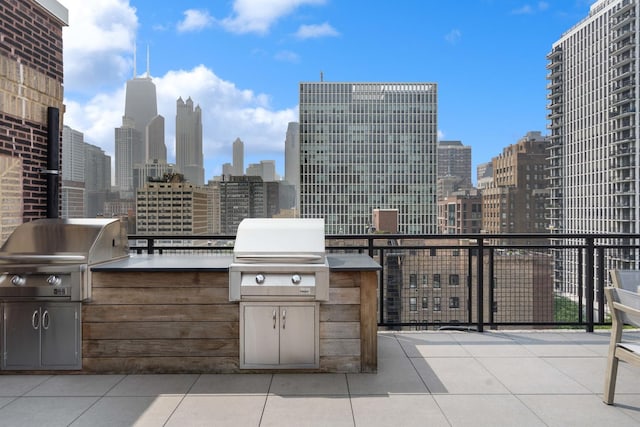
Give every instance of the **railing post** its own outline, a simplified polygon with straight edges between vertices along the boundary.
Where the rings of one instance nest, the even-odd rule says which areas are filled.
[[[477,270],[477,312],[477,328],[478,332],[483,332],[484,326],[484,321],[483,317],[484,313],[483,306],[484,308],[484,294],[483,290],[484,276],[483,260],[484,246],[484,242],[482,238],[478,238],[478,243]]]
[[[585,269],[586,277],[586,317],[587,315],[586,328],[587,332],[594,332],[594,276],[595,272],[594,267],[594,239],[588,236],[587,241],[587,248],[586,271]]]
[[[598,323],[603,324],[605,315],[605,301],[604,288],[605,276],[604,247],[598,247],[597,250],[598,257],[597,258],[597,280],[596,284],[597,288],[598,319]]]
[[[384,282],[385,284],[384,275],[384,249],[380,247],[379,251],[380,255],[380,263],[381,269],[379,273],[379,325],[382,325],[384,322]]]
[[[151,255],[152,254],[154,253],[154,238],[150,237],[148,237],[147,240],[147,254]]]

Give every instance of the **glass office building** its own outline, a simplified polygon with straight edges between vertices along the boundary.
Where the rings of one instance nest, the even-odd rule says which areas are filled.
[[[361,234],[373,231],[372,214],[374,209],[398,209],[398,232],[405,234],[430,234],[437,232],[436,178],[437,170],[437,85],[433,83],[360,83],[304,82],[299,87],[300,103],[300,212],[302,217],[324,218],[327,234]]]

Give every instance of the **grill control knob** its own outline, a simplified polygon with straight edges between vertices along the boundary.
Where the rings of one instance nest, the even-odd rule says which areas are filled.
[[[16,286],[24,286],[26,283],[26,279],[24,276],[16,275],[11,278],[11,283]]]
[[[47,283],[52,286],[60,286],[62,282],[62,280],[59,276],[53,275],[52,275],[47,278]]]
[[[257,274],[255,278],[256,283],[259,284],[263,284],[265,280],[265,276],[262,274]]]
[[[300,275],[298,274],[293,274],[291,278],[292,283],[296,285],[300,284],[302,279]]]

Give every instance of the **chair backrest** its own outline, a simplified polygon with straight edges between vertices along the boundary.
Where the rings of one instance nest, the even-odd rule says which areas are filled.
[[[640,294],[623,289],[621,289],[610,287],[606,287],[605,291],[608,299],[619,303],[627,307],[638,310],[638,314],[626,312],[622,310],[615,309],[611,303],[610,308],[618,313],[624,323],[638,327],[640,327]]]
[[[640,292],[640,270],[624,270],[612,269],[610,273],[612,284],[614,287],[637,293]]]

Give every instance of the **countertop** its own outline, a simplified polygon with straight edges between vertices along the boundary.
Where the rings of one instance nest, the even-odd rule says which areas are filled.
[[[127,258],[92,266],[91,270],[95,272],[102,271],[173,271],[215,271],[226,272],[233,259],[231,255],[199,255],[195,254],[183,255],[133,255]],[[330,271],[376,271],[381,269],[380,265],[367,255],[363,254],[327,254]]]

